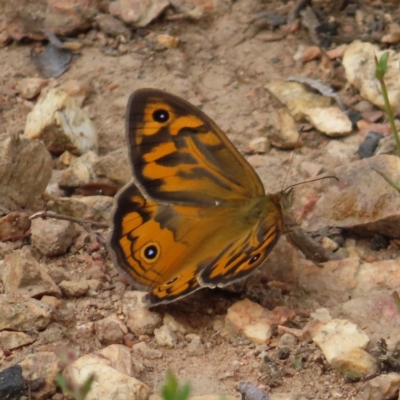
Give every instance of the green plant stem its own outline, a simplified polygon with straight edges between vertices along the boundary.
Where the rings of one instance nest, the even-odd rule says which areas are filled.
[[[398,133],[395,125],[393,113],[390,105],[387,91],[385,83],[383,79],[379,79],[381,86],[382,93],[384,100],[386,109],[393,134],[395,138],[397,149],[400,158],[400,141]]]
[[[389,184],[391,186],[397,191],[400,193],[400,187],[392,180],[384,174],[384,173],[373,167],[370,168],[373,170],[385,179]]]

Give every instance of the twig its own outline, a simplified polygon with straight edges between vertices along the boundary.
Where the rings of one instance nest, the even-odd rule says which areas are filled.
[[[0,242],[14,241],[16,240],[28,238],[32,235],[29,233],[25,234],[12,236],[9,236],[0,240]]]
[[[96,226],[100,228],[108,228],[109,224],[104,222],[100,222],[87,220],[80,218],[59,214],[49,211],[40,211],[30,216],[29,219],[44,218],[51,218],[70,221],[78,224],[82,226],[87,225],[85,224],[89,225]]]
[[[44,218],[51,218],[55,219],[64,220],[76,223],[83,227],[89,234],[96,236],[99,242],[105,243],[104,238],[100,235],[92,230],[91,225],[100,228],[110,228],[108,223],[92,221],[74,217],[69,216],[55,213],[50,211],[40,211],[30,216],[29,219]]]
[[[290,232],[286,235],[292,245],[298,249],[303,252],[307,259],[313,262],[317,266],[321,267],[320,263],[323,263],[328,261],[341,259],[338,255],[324,248],[318,243],[311,238],[305,231],[299,228]]]

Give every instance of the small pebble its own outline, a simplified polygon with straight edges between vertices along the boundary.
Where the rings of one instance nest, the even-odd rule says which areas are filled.
[[[361,159],[362,158],[368,158],[372,156],[377,148],[380,140],[384,137],[382,134],[376,132],[370,131],[372,132],[368,132],[364,140],[360,145],[358,149],[358,153]]]

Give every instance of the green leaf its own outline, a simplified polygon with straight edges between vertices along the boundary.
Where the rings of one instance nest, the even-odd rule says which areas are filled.
[[[67,391],[68,389],[66,378],[62,375],[61,374],[57,374],[55,378],[57,384],[63,391]]]
[[[80,393],[82,397],[83,400],[89,392],[91,388],[92,384],[95,379],[95,374],[91,374],[87,379],[82,386],[80,390]]]
[[[161,391],[163,399],[166,400],[187,400],[189,396],[190,390],[190,385],[186,383],[183,387],[179,387],[177,380],[172,372],[169,369],[166,373],[166,380],[164,385]]]
[[[386,52],[382,54],[379,60],[379,62],[376,57],[375,55],[375,60],[376,68],[375,75],[378,80],[380,80],[384,79],[384,77],[387,71],[387,62],[389,57],[389,53],[387,52]]]

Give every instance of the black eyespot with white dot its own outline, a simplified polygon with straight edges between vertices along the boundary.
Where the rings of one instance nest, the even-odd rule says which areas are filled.
[[[259,253],[255,255],[249,260],[249,263],[250,265],[256,262],[260,257],[260,253]]]
[[[161,123],[164,123],[168,121],[170,117],[168,111],[163,109],[159,109],[153,112],[153,117],[154,121]]]
[[[160,248],[158,243],[154,242],[150,242],[143,246],[140,251],[140,255],[143,260],[148,263],[153,263],[159,258],[160,254]]]
[[[146,258],[151,260],[155,258],[156,258],[158,252],[157,248],[153,245],[149,245],[151,246],[146,247],[144,253]]]

